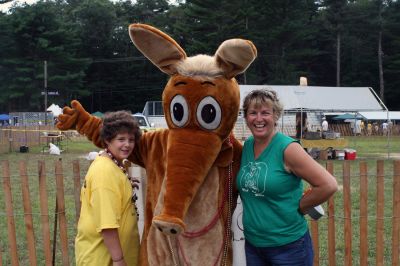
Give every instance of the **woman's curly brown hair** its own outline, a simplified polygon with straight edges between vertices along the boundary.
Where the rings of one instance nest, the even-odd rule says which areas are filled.
[[[129,133],[134,135],[135,141],[135,147],[138,143],[141,135],[141,131],[138,123],[132,116],[131,112],[127,111],[117,111],[113,112],[106,112],[103,118],[103,123],[102,127],[100,131],[100,137],[105,147],[106,141],[109,142],[119,134],[124,133]]]

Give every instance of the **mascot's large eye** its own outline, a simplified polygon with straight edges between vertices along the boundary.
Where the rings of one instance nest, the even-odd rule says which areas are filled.
[[[172,100],[170,106],[170,110],[172,122],[177,126],[179,127],[183,127],[186,123],[188,121],[189,113],[188,107],[187,103],[185,99],[182,95],[176,95]]]
[[[196,116],[198,121],[202,127],[208,130],[213,130],[217,128],[220,124],[221,120],[221,108],[219,104],[213,97],[209,96],[207,96],[201,100],[197,108]]]

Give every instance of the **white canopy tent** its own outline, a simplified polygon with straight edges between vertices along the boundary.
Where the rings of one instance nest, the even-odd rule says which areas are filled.
[[[387,112],[377,111],[371,111],[369,112],[359,112],[360,114],[368,120],[400,120],[400,111],[391,111]]]
[[[53,103],[53,104],[50,105],[47,109],[47,111],[52,112],[52,113],[54,117],[58,117],[58,115],[62,114],[62,108],[59,106]]]
[[[255,89],[270,89],[276,91],[279,98],[284,107],[285,110],[300,109],[317,110],[327,112],[351,112],[374,111],[382,111],[387,109],[380,99],[375,93],[372,88],[366,87],[332,87],[310,86],[299,86],[295,85],[291,86],[261,85],[240,85],[241,97],[241,106],[242,106],[244,98],[249,92]]]

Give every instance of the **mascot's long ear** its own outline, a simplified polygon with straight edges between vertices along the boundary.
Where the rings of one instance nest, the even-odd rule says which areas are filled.
[[[218,65],[223,69],[225,77],[229,79],[233,78],[238,74],[243,73],[257,56],[257,50],[254,44],[250,41],[242,39],[231,39],[223,42],[219,47],[214,55],[216,59]]]
[[[163,72],[172,75],[176,73],[176,64],[185,59],[186,55],[185,51],[169,36],[161,31],[151,26],[143,24],[131,24],[129,27],[129,33],[130,37],[134,44],[142,53],[146,57]]]

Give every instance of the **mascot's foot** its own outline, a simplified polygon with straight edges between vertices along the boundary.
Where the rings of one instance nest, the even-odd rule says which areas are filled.
[[[154,216],[152,224],[159,230],[163,233],[167,235],[178,235],[183,231],[184,231],[185,226],[182,220],[174,217],[172,217],[165,215]]]

